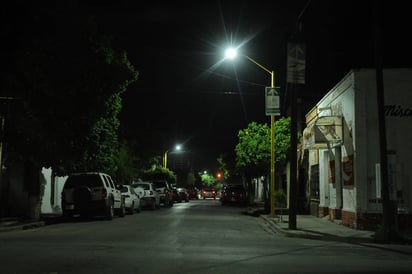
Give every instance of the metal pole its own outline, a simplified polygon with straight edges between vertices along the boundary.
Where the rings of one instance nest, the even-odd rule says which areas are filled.
[[[168,150],[164,153],[163,160],[163,167],[166,168],[167,168],[167,160]]]
[[[271,208],[270,215],[273,216],[275,215],[275,201],[274,197],[275,189],[275,115],[271,114],[271,154],[270,173],[271,171],[270,180],[271,184],[270,186],[271,194],[270,192],[271,197],[270,198],[271,204]],[[275,82],[274,71],[271,71],[271,88],[275,88]]]
[[[271,151],[270,172],[270,215],[273,216],[275,215],[275,202],[274,198],[275,188],[275,115],[271,114]],[[271,75],[271,88],[275,89],[275,74],[273,70],[270,70],[265,67],[250,57],[246,55],[244,55],[244,57]]]

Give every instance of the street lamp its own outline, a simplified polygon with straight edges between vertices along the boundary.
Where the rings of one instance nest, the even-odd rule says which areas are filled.
[[[166,168],[167,168],[167,161],[168,153],[170,149],[169,149],[165,151],[163,157],[163,167]],[[176,145],[174,148],[175,151],[179,151],[181,150],[181,146],[180,145]]]
[[[274,199],[275,183],[275,126],[274,128],[275,120],[275,115],[271,114],[271,151],[270,174],[270,205],[271,203],[270,211],[270,215],[273,216],[275,215]],[[275,78],[274,71],[268,69],[250,57],[246,55],[240,55],[247,59],[271,75],[271,89],[275,89]],[[227,49],[225,54],[226,58],[230,59],[234,59],[237,55],[237,51],[233,48]]]

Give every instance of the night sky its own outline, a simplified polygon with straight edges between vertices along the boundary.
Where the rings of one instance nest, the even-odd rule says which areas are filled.
[[[223,61],[225,49],[230,45],[239,46],[242,53],[251,57],[269,69],[276,71],[276,86],[280,87],[282,99],[287,98],[286,69],[286,54],[287,44],[292,41],[303,42],[306,47],[306,84],[299,88],[299,96],[302,100],[303,115],[352,68],[374,67],[374,10],[379,5],[380,1],[330,1],[326,0],[252,1],[156,1],[99,0],[93,1],[78,1],[70,7],[76,11],[94,15],[101,31],[113,37],[113,46],[126,50],[130,60],[139,72],[139,80],[131,85],[123,97],[123,110],[121,114],[122,133],[129,138],[136,138],[145,146],[161,153],[177,144],[183,144],[184,150],[190,152],[195,170],[212,169],[216,167],[216,159],[219,154],[227,154],[229,162],[233,160],[238,131],[246,127],[250,122],[269,123],[271,117],[265,116],[264,101],[264,87],[270,85],[270,75],[243,57],[233,61]],[[406,1],[384,1],[381,32],[383,40],[383,63],[385,67],[411,67],[410,17]],[[301,18],[301,32],[297,31],[297,19]]]

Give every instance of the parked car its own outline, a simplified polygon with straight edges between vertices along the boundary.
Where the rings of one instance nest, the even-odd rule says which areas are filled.
[[[206,187],[202,189],[201,194],[203,199],[210,198],[216,199],[216,190],[212,188],[210,188]]]
[[[189,202],[189,194],[186,188],[177,188],[177,201],[179,202],[186,201],[184,202]]]
[[[232,185],[224,188],[222,194],[220,201],[221,199],[221,204],[223,205],[231,203],[235,204],[244,205],[246,204],[246,192],[243,186],[244,185]]]
[[[200,193],[198,189],[194,187],[189,187],[188,190],[189,195],[189,199],[199,199],[200,194],[198,193]]]
[[[144,208],[159,209],[160,207],[160,199],[159,194],[153,184],[149,182],[139,182],[137,183],[133,183],[132,186],[135,190],[135,192],[139,195],[140,199],[141,207]]]
[[[172,192],[171,190],[172,196],[174,198],[172,198],[174,202],[178,202],[178,192],[176,187],[172,187]]]
[[[124,197],[126,211],[127,210],[130,214],[134,214],[136,212],[140,212],[141,210],[141,206],[140,199],[139,195],[135,192],[134,188],[130,185],[123,185],[119,187],[119,188],[123,197]]]
[[[85,173],[77,173],[69,175],[64,185],[62,192],[62,209],[64,217],[71,217],[75,214],[80,214],[85,216],[100,215],[104,215],[108,220],[112,220],[115,213],[116,213],[121,217],[125,217],[125,206],[124,199],[121,194],[120,190],[116,188],[112,178],[107,174],[99,172],[87,172]]]
[[[153,183],[156,189],[159,194],[160,199],[160,203],[167,207],[172,207],[174,202],[173,203],[173,198],[172,189],[168,182],[165,180],[153,180],[149,182],[151,182]]]

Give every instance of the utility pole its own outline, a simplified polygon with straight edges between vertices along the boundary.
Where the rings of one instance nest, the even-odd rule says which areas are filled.
[[[375,8],[375,23],[374,27],[375,41],[374,40],[375,48],[376,81],[377,93],[378,125],[379,135],[380,159],[381,189],[383,220],[383,242],[389,242],[396,232],[397,234],[397,217],[396,202],[391,200],[390,200],[387,153],[386,127],[384,105],[384,90],[383,73],[381,39],[381,1],[377,1]]]
[[[291,51],[288,48],[288,56],[292,61],[288,60],[288,83],[290,83],[291,91],[290,96],[291,118],[291,125],[290,129],[291,135],[290,170],[289,204],[288,229],[297,230],[297,221],[296,217],[297,211],[297,197],[298,173],[297,169],[298,167],[298,156],[297,152],[298,144],[297,135],[298,137],[297,122],[298,124],[297,109],[297,96],[299,84],[305,84],[305,65],[306,67],[305,58],[305,47],[301,44],[295,44],[295,49]],[[300,36],[302,24],[302,18],[306,10],[312,1],[308,0],[305,6],[297,18],[294,36],[295,42],[300,42]],[[293,67],[294,65],[302,68],[299,70],[293,71],[289,66]]]

